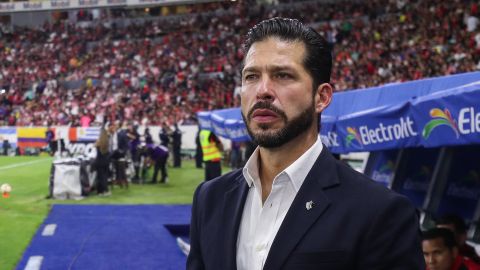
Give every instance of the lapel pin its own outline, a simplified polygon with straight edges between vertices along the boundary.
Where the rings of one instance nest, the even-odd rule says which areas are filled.
[[[314,202],[313,201],[310,201],[306,202],[306,210],[309,210],[313,208],[314,206]]]

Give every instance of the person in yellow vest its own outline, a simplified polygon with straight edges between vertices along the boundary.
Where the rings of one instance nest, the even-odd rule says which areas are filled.
[[[212,132],[208,130],[202,129],[199,135],[200,144],[202,149],[203,157],[203,161],[205,165],[205,181],[213,179],[221,175],[221,162],[223,147],[223,145],[217,136]]]

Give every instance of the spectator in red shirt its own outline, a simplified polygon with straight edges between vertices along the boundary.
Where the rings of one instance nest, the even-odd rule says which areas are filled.
[[[427,268],[427,270],[480,270],[480,265],[465,257],[459,255],[457,244],[453,233],[451,230],[444,228],[434,228],[422,233],[422,248]]]

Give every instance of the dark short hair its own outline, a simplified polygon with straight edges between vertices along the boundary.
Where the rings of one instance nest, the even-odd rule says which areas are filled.
[[[450,249],[452,249],[457,246],[455,239],[455,237],[452,231],[448,229],[444,228],[433,228],[431,229],[423,232],[422,235],[422,241],[429,240],[440,239],[438,238],[443,239],[444,245]]]
[[[455,214],[448,214],[439,218],[436,223],[438,225],[453,225],[455,229],[455,233],[459,234],[466,233],[467,229],[466,223],[465,222],[462,218]]]
[[[262,41],[270,37],[276,37],[284,41],[300,41],[305,45],[306,51],[306,55],[304,61],[304,66],[307,71],[312,77],[314,89],[318,87],[321,83],[329,83],[331,74],[332,64],[332,60],[331,45],[319,34],[312,28],[305,25],[296,19],[278,18],[279,17],[262,21],[254,26],[248,32],[244,44],[244,50],[246,54],[250,48],[254,43]]]

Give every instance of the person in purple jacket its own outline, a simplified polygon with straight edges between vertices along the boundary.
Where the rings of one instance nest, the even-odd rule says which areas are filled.
[[[161,170],[161,179],[160,183],[165,183],[168,181],[168,177],[166,165],[169,154],[168,149],[166,146],[160,145],[157,146],[153,144],[148,144],[147,147],[148,156],[150,160],[150,162],[153,162],[154,166],[154,172],[152,177],[152,181],[150,183],[154,184],[157,183],[157,179],[158,171]]]

